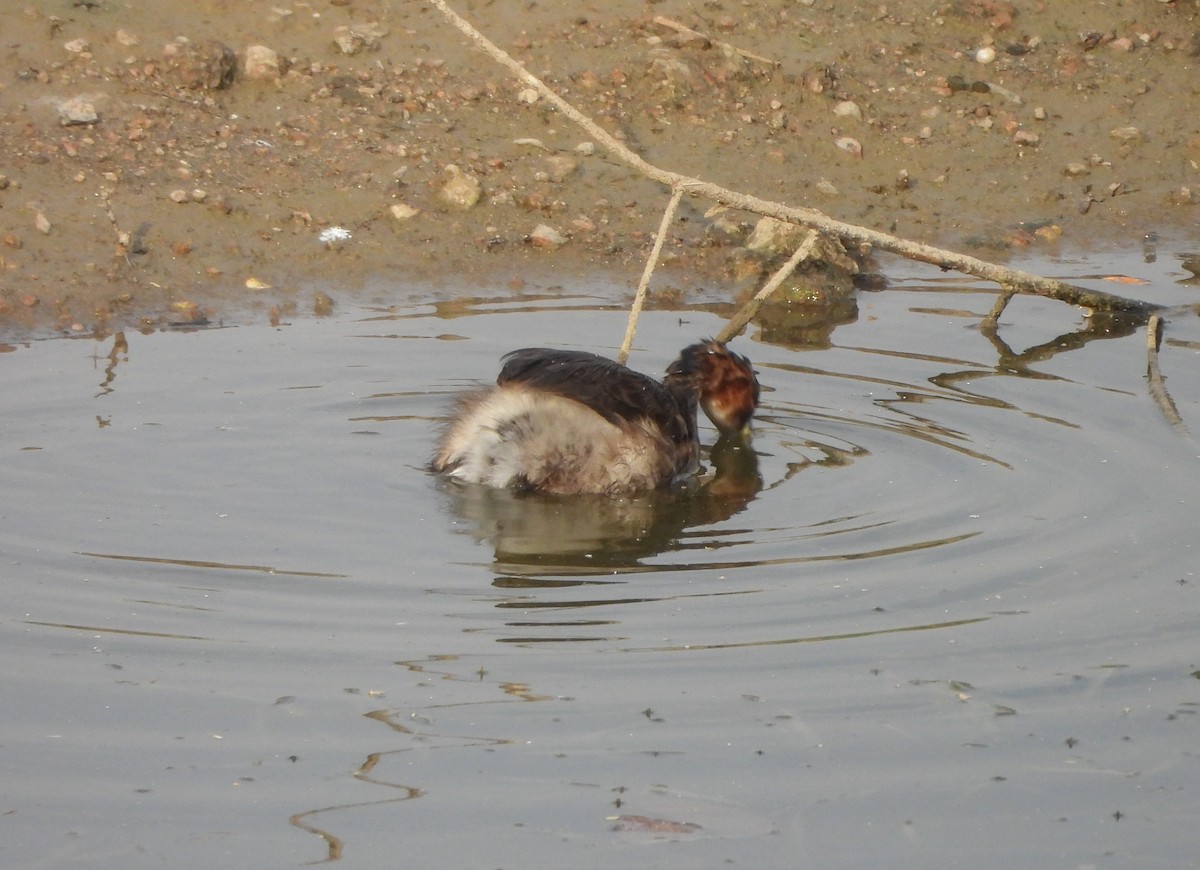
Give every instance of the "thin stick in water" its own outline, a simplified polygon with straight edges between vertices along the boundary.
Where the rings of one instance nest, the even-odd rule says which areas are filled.
[[[769,280],[751,300],[745,304],[729,322],[717,337],[717,341],[726,342],[739,335],[756,314],[763,304],[795,269],[802,262],[810,256],[818,239],[817,231],[811,229],[788,261],[775,272]]]
[[[682,189],[676,188],[664,212],[657,235],[645,266],[630,312],[624,339],[617,357],[617,362],[624,365],[628,358],[636,329],[638,318],[643,307],[648,285],[659,257],[670,225],[673,220],[683,193]]]

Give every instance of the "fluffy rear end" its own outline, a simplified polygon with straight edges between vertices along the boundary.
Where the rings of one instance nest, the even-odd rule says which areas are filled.
[[[463,396],[431,467],[463,481],[495,486],[563,494],[584,493],[619,493],[661,487],[689,468],[695,457],[672,444],[651,424],[635,420],[623,428],[608,422],[588,407],[564,397],[514,386]]]

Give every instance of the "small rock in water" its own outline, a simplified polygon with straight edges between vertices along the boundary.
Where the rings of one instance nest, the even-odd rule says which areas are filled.
[[[284,70],[277,52],[267,46],[259,45],[253,45],[246,48],[244,63],[244,74],[247,79],[258,80],[278,78]]]
[[[857,140],[851,137],[839,137],[834,143],[836,147],[857,158],[862,158],[863,152],[861,143]]]
[[[566,243],[566,238],[556,230],[548,225],[543,224],[537,226],[529,236],[530,243],[537,247],[556,248]]]
[[[420,214],[420,209],[403,203],[392,204],[390,208],[391,215],[398,221],[403,222],[410,220]]]
[[[216,40],[206,40],[194,45],[182,37],[164,46],[163,53],[172,74],[180,86],[192,90],[217,90],[229,88],[234,83],[237,67],[237,57],[232,49]]]
[[[61,124],[65,126],[95,124],[100,120],[93,103],[82,97],[75,97],[59,103],[58,108]]]
[[[365,50],[372,51],[379,49],[381,40],[388,32],[387,28],[375,22],[369,22],[348,26],[340,26],[334,30],[333,42],[344,55],[355,55]]]
[[[834,106],[833,111],[834,115],[840,117],[849,117],[857,120],[861,120],[862,114],[860,107],[853,101],[846,100],[839,102]]]
[[[472,176],[465,174],[456,164],[450,164],[445,168],[450,177],[438,193],[443,202],[455,207],[467,210],[473,207],[478,203],[482,192],[480,182]]]
[[[556,183],[561,183],[578,170],[578,161],[573,158],[563,155],[553,155],[545,159],[547,175],[550,180]]]
[[[758,220],[744,246],[750,251],[776,254],[794,251],[808,231],[800,226],[771,217],[763,217]]]
[[[318,316],[327,316],[332,313],[334,305],[334,301],[331,296],[323,292],[319,291],[314,294],[314,303],[313,307],[314,313]]]

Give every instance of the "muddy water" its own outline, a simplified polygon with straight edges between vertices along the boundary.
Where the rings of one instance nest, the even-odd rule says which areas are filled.
[[[292,866],[338,858],[345,866],[482,867],[842,867],[1181,866],[1194,857],[1200,665],[1195,643],[1200,591],[1196,537],[1200,447],[1185,426],[1169,422],[1146,388],[1146,333],[1097,324],[1054,302],[1015,300],[994,337],[977,328],[990,294],[894,263],[892,291],[860,297],[858,318],[820,347],[741,339],[766,388],[753,455],[709,457],[723,471],[690,496],[554,503],[450,486],[423,471],[437,423],[455,390],[491,377],[504,350],[540,343],[610,352],[624,330],[614,287],[522,300],[485,288],[471,305],[344,309],[334,318],[292,324],[21,344],[0,357],[4,499],[0,507],[5,697],[0,857],[6,867]],[[1156,257],[1081,257],[1029,265],[1067,277],[1131,273],[1153,282],[1133,292],[1173,306],[1191,302],[1197,289],[1177,250]],[[1161,360],[1174,408],[1193,431],[1200,427],[1200,330],[1190,313],[1172,316]],[[647,314],[632,363],[659,372],[681,345],[720,329],[712,314],[689,311]]]

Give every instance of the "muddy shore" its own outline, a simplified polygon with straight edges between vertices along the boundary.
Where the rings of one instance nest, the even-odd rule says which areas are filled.
[[[668,197],[663,189],[611,159],[581,131],[476,49],[426,3],[379,0],[323,0],[254,4],[223,0],[176,4],[112,0],[31,0],[7,16],[0,65],[0,327],[6,333],[90,332],[213,320],[262,321],[327,309],[352,293],[385,303],[404,299],[413,283],[435,281],[451,297],[488,289],[567,284],[581,274],[604,272],[633,287]],[[463,3],[458,12],[647,161],[767,199],[816,208],[837,219],[1001,261],[1028,247],[1135,244],[1149,232],[1200,234],[1200,8],[1193,0],[1029,3],[971,0],[899,4],[815,2],[673,4],[619,1],[567,4]],[[757,218],[686,199],[667,241],[659,282],[678,297],[701,289],[733,297],[754,283],[766,262],[744,247]]]

